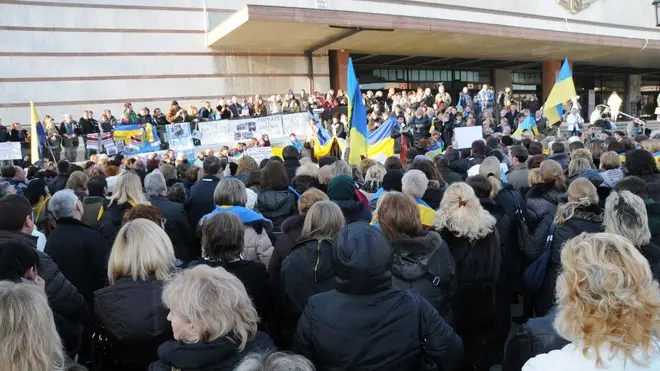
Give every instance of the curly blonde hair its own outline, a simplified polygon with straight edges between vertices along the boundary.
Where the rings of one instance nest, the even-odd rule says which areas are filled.
[[[465,237],[471,240],[480,239],[492,232],[496,223],[496,219],[492,215],[482,208],[479,200],[476,196],[472,187],[465,183],[453,183],[446,191],[441,202],[432,224],[435,229],[439,231],[445,228],[457,235],[459,237]]]
[[[556,294],[558,305],[558,313],[554,323],[559,334],[565,338],[580,346],[585,357],[592,352],[596,355],[596,367],[603,367],[603,359],[600,353],[601,346],[606,345],[614,356],[620,353],[638,365],[644,365],[652,353],[658,352],[657,336],[660,331],[660,292],[657,281],[654,281],[648,262],[634,246],[625,238],[617,235],[605,233],[589,234],[583,233],[565,243],[561,253],[562,272],[557,279]],[[633,354],[641,349],[645,359],[636,359]]]

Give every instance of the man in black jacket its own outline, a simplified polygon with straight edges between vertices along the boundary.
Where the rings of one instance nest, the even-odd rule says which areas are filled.
[[[204,175],[201,181],[191,187],[190,194],[186,210],[188,214],[189,225],[196,230],[200,218],[214,209],[213,194],[218,183],[221,175],[227,165],[227,161],[223,161],[219,158],[214,156],[209,156],[203,162],[203,167]]]
[[[56,326],[68,355],[72,357],[78,352],[82,328],[82,322],[87,310],[84,298],[59,270],[57,265],[46,253],[38,252],[39,256],[38,269],[38,274],[45,282],[45,290],[49,304],[53,312]],[[32,218],[32,209],[30,203],[25,197],[17,195],[10,195],[0,200],[0,241],[20,241],[36,249],[36,237],[30,236],[35,227]]]
[[[97,121],[93,117],[93,111],[84,111],[83,114],[79,121],[79,125],[85,148],[85,160],[87,160],[91,154],[90,152],[92,151],[96,152],[98,148],[97,143],[90,144],[90,147],[88,147],[87,139],[87,135],[90,134],[99,133],[99,126]]]
[[[299,158],[300,154],[297,149],[293,146],[286,146],[283,150],[282,155],[284,162],[284,166],[290,183],[295,176],[296,171],[300,166]]]
[[[312,361],[322,371],[355,369],[389,371],[409,370],[418,365],[423,357],[438,365],[438,369],[452,371],[459,369],[463,352],[462,340],[441,317],[430,303],[413,291],[404,290],[393,287],[391,270],[393,262],[392,248],[384,235],[377,229],[365,223],[352,223],[339,231],[330,252],[333,268],[336,274],[334,290],[314,295],[310,298],[298,323],[294,349]]]
[[[152,205],[160,209],[161,215],[165,220],[165,224],[164,228],[170,239],[173,245],[176,258],[186,262],[201,257],[201,252],[199,246],[195,240],[193,231],[190,226],[183,204],[172,202],[167,199],[167,187],[165,179],[162,173],[158,172],[152,172],[145,177],[144,182],[145,191]]]
[[[57,164],[57,168],[58,172],[57,177],[51,181],[48,185],[49,191],[53,194],[58,191],[64,189],[66,182],[68,179],[68,172],[70,164],[67,160],[60,160]]]

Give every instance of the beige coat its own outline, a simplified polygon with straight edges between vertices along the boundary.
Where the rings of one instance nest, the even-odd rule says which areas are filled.
[[[245,227],[243,256],[245,260],[256,261],[263,263],[268,267],[271,256],[272,255],[273,247],[272,243],[265,229],[259,234],[250,226]]]

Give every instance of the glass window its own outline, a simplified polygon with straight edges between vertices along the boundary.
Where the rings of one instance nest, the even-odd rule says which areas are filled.
[[[480,73],[478,72],[473,72],[473,74],[474,80],[472,81],[479,82],[480,80]]]
[[[460,74],[460,80],[463,81],[468,81],[467,71],[461,71]]]
[[[419,81],[419,70],[411,70],[410,73],[410,80],[413,81]]]
[[[389,81],[394,81],[396,80],[396,76],[397,72],[395,69],[391,69],[387,72],[389,72]]]
[[[405,76],[404,71],[403,69],[398,69],[397,71],[397,75],[396,79],[399,80],[405,80]]]

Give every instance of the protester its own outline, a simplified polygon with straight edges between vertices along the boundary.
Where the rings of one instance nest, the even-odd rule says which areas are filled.
[[[517,190],[525,189],[529,188],[528,176],[529,170],[527,167],[526,162],[529,155],[528,151],[524,146],[518,145],[514,145],[509,150],[509,157],[511,161],[511,165],[508,172],[506,174],[507,183]]]
[[[660,324],[660,293],[645,259],[626,239],[616,235],[600,233],[594,234],[583,233],[567,242],[561,253],[562,269],[556,284],[558,309],[555,326],[560,335],[573,343],[560,349],[530,359],[523,367],[523,371],[568,370],[590,370],[611,369],[652,370],[660,367],[660,357],[655,350]]]
[[[48,223],[51,218],[46,211],[48,209],[47,204],[51,197],[47,186],[45,180],[36,178],[30,181],[26,190],[25,196],[29,201],[32,206],[33,212],[33,220],[36,229],[44,230],[44,223]]]
[[[333,177],[328,186],[328,192],[327,192],[329,199],[337,204],[342,211],[346,224],[349,224],[360,221],[367,222],[371,221],[372,216],[370,211],[365,209],[363,204],[357,200],[356,189],[355,183],[350,175],[343,174],[339,171],[336,171],[340,174]]]
[[[614,188],[617,182],[624,178],[624,173],[621,167],[621,163],[620,156],[616,152],[611,151],[601,154],[599,161],[599,165],[601,170],[600,175],[603,179],[602,185],[605,187]]]
[[[649,197],[656,202],[660,202],[660,171],[656,162],[652,154],[644,150],[635,150],[627,153],[626,158],[626,166],[628,171],[628,175],[637,176],[639,177],[647,183],[649,190]]]
[[[314,371],[316,370],[313,364],[303,356],[284,352],[274,352],[272,353],[253,353],[244,358],[242,362],[233,371]]]
[[[296,171],[295,176],[291,181],[291,186],[297,193],[301,195],[305,192],[311,188],[315,188],[320,189],[319,176],[320,170],[317,164],[316,164],[310,162],[302,164]]]
[[[428,181],[426,190],[421,198],[431,208],[436,211],[439,206],[447,185],[433,162],[429,160],[424,160],[420,159],[413,162],[412,167],[413,170],[419,170],[423,172]]]
[[[86,172],[80,171],[73,171],[69,176],[66,183],[64,188],[67,189],[73,190],[76,196],[81,200],[88,196],[88,187],[89,177]]]
[[[214,201],[214,193],[220,179],[221,173],[225,170],[226,164],[218,158],[214,156],[209,156],[204,160],[203,169],[204,174],[201,180],[190,188],[190,194],[186,210],[188,213],[189,224],[192,228],[196,228],[201,218],[213,210]]]
[[[170,371],[174,369],[194,369],[202,371],[221,370],[230,370],[251,352],[274,350],[274,346],[268,335],[257,330],[259,317],[241,281],[221,267],[215,268],[202,265],[178,273],[166,286],[162,296],[163,301],[169,310],[168,319],[172,324],[175,339],[163,343],[158,350],[159,359],[150,366],[151,371]]]
[[[293,146],[288,145],[282,149],[282,157],[284,161],[284,165],[289,181],[290,181],[294,178],[296,174],[296,170],[301,166],[299,159],[301,153]]]
[[[145,370],[149,364],[158,359],[157,350],[158,346],[172,337],[172,329],[167,320],[168,312],[159,298],[165,280],[169,278],[175,263],[173,247],[166,233],[157,225],[150,220],[138,219],[124,225],[119,231],[108,260],[107,277],[111,285],[94,292],[94,311],[102,333],[107,339],[108,353],[100,355],[101,359],[96,361],[112,370]]]
[[[122,224],[122,219],[125,213],[131,208],[141,204],[149,204],[142,190],[142,185],[139,176],[131,172],[125,172],[118,176],[117,184],[112,196],[109,200],[108,206],[105,210],[100,220],[99,230],[109,243],[113,242]]]
[[[404,370],[418,365],[423,359],[434,363],[443,370],[457,370],[464,355],[461,340],[428,302],[413,291],[408,291],[392,287],[391,269],[393,262],[392,250],[384,234],[364,223],[352,223],[340,230],[336,237],[336,243],[332,250],[332,265],[337,277],[334,290],[315,295],[310,298],[303,314],[299,321],[294,348],[314,363],[319,371],[351,369]],[[384,335],[374,338],[375,333]],[[337,313],[347,313],[339,317]]]
[[[566,201],[567,197],[566,191],[567,189],[562,167],[559,163],[553,160],[547,160],[542,162],[539,168],[531,171],[529,175],[529,182],[531,187],[526,195],[527,217],[528,226],[530,233],[534,233],[540,223],[549,215],[554,215],[558,206]]]
[[[278,161],[271,161],[261,170],[259,186],[260,184],[260,189],[255,209],[272,222],[274,233],[281,233],[283,221],[296,212],[296,196],[288,189],[289,180],[284,165]]]
[[[104,214],[108,201],[106,197],[108,193],[108,185],[106,179],[103,175],[95,175],[90,178],[87,184],[88,196],[84,197],[82,201],[83,203],[83,216],[81,221],[92,228],[97,229],[100,223],[100,216]]]

